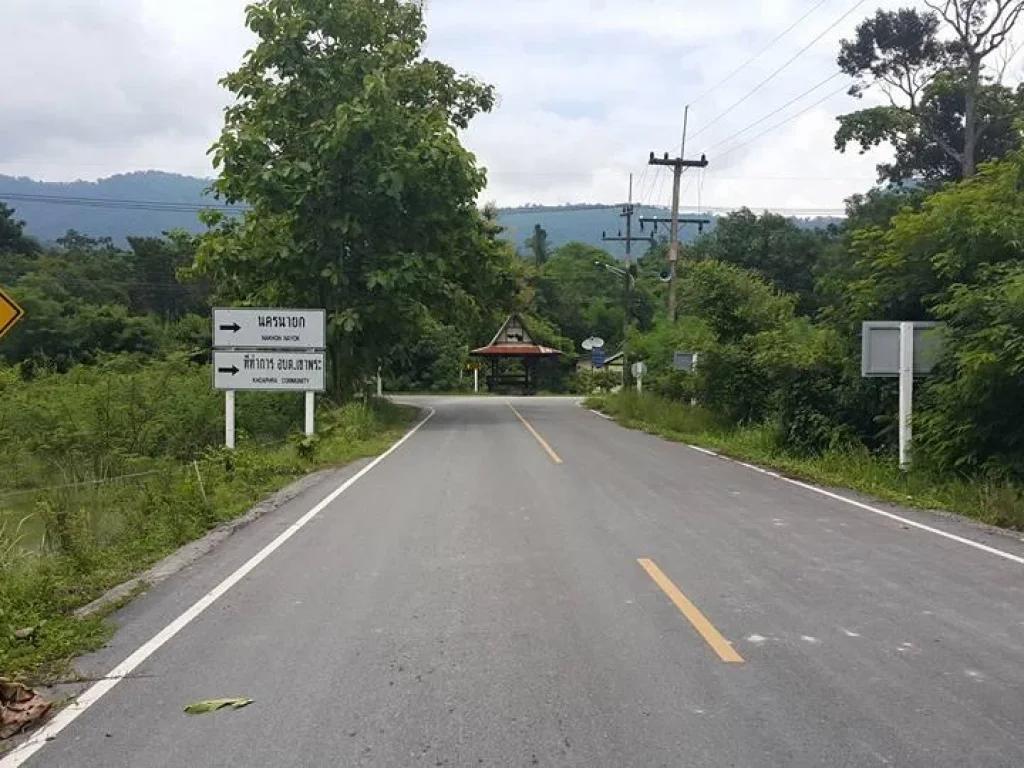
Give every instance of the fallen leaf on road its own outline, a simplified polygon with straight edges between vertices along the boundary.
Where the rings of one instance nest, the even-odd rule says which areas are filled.
[[[213,699],[196,702],[185,707],[184,712],[188,714],[201,714],[215,711],[224,708],[238,709],[246,706],[254,701],[250,698],[242,697]]]
[[[0,740],[7,739],[43,718],[51,708],[52,703],[22,684],[0,677]]]

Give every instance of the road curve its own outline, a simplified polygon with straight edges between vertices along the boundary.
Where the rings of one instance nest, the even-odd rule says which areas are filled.
[[[235,535],[214,552],[129,605],[116,616],[121,629],[107,649],[82,661],[85,671],[101,677],[166,628],[287,530],[290,536],[189,620],[25,762],[31,766],[566,766],[1024,766],[1024,565],[682,446],[622,428],[563,399],[434,398],[416,400],[437,410],[416,434],[311,516],[311,509],[367,465],[350,467]],[[896,514],[1021,557],[1021,542],[953,521],[895,509]],[[188,717],[181,708],[199,699],[238,695],[255,700],[245,709]],[[23,764],[15,752],[0,767]]]

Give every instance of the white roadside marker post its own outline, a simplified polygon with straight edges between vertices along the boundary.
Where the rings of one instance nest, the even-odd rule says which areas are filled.
[[[900,469],[905,470],[910,466],[911,459],[913,381],[914,341],[913,322],[900,322],[899,372],[899,463]]]
[[[235,449],[235,391],[228,389],[225,393],[225,444],[227,448],[231,450]]]

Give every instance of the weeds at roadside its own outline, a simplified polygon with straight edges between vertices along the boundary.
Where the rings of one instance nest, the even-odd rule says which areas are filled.
[[[645,431],[671,440],[690,443],[713,450],[723,455],[772,467],[794,478],[857,491],[903,506],[952,512],[995,526],[1024,531],[1024,488],[1005,481],[987,477],[939,476],[922,468],[901,473],[895,460],[873,454],[864,448],[837,448],[814,456],[796,456],[779,450],[771,424],[731,428],[706,409],[652,395],[629,393],[589,397],[584,405],[612,416],[624,426]]]
[[[229,453],[218,445],[221,431],[196,422],[211,416],[205,405],[182,405],[193,387],[200,402],[207,397],[209,382],[205,370],[168,364],[161,370],[142,370],[134,391],[149,393],[123,407],[102,398],[111,388],[105,379],[120,372],[91,370],[43,380],[35,393],[0,368],[0,439],[12,446],[15,470],[0,479],[0,674],[40,684],[68,678],[74,656],[102,646],[112,631],[102,615],[76,620],[74,611],[141,572],[177,548],[238,515],[269,494],[313,470],[380,453],[398,438],[411,420],[412,411],[386,402],[351,402],[339,408],[322,407],[319,436],[287,439],[291,426],[302,422],[298,407],[290,420],[281,419],[281,402],[270,418],[280,438],[267,443],[251,436],[255,426],[264,440],[268,437],[262,411],[243,420],[238,450]],[[32,430],[33,440],[15,440],[23,430]],[[190,435],[170,434],[176,417],[179,428]],[[150,418],[149,426],[136,420]]]

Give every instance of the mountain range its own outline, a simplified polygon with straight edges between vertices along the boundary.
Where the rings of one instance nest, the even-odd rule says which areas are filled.
[[[0,176],[0,201],[15,209],[16,218],[25,221],[27,233],[44,243],[53,242],[71,230],[94,237],[109,237],[121,245],[127,236],[157,236],[168,230],[182,228],[196,233],[203,228],[197,216],[201,209],[219,205],[207,192],[211,180],[156,171],[145,171],[117,175],[97,181],[45,182],[23,177]],[[603,234],[618,236],[623,225],[620,205],[594,205],[585,204],[555,207],[534,205],[498,209],[500,223],[506,228],[504,236],[522,249],[538,223],[547,232],[549,249],[571,241],[578,241],[604,248],[618,258],[624,257],[623,243],[603,241]],[[801,227],[822,227],[840,220],[832,217],[794,218]],[[637,216],[667,218],[670,212],[665,207],[636,207]],[[684,226],[681,235],[684,242],[697,238],[696,226]],[[649,234],[652,228],[648,224],[642,234]],[[714,229],[713,217],[706,231]],[[661,226],[658,234],[665,234],[666,228]],[[638,244],[634,250],[643,250],[643,244]]]

